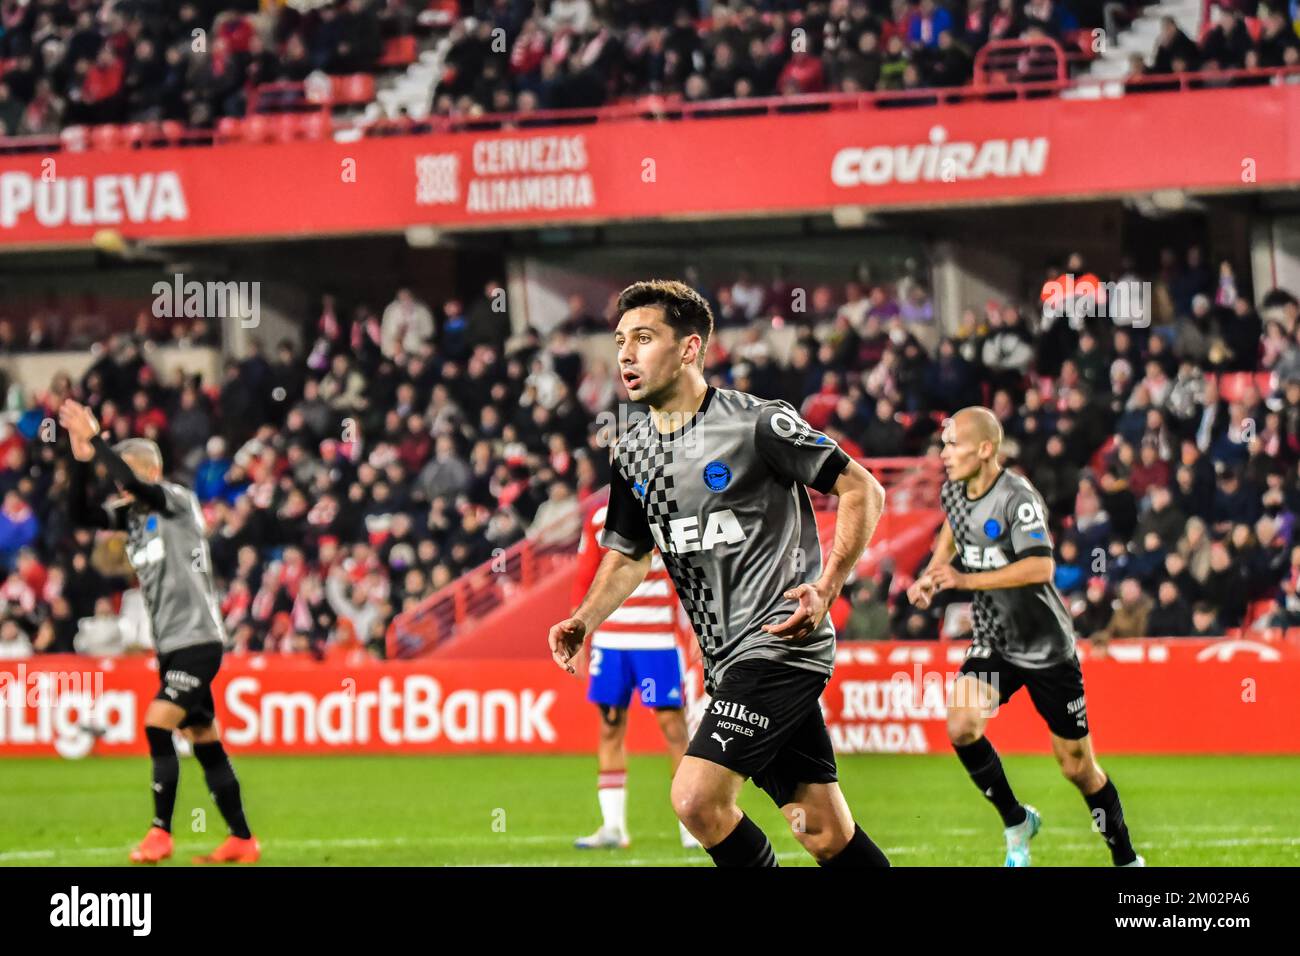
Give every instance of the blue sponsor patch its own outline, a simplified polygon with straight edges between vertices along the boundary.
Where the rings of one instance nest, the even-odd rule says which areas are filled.
[[[822,435],[817,438],[816,444],[820,445],[825,443],[829,440],[827,436]]]
[[[1029,537],[1039,540],[1045,540],[1045,533],[1042,531],[1035,531],[1033,532],[1029,532]]]
[[[634,482],[633,487],[635,494],[639,497],[644,497],[645,493],[645,485],[639,482]]]
[[[158,520],[156,515],[150,515],[146,522],[146,530],[150,532],[156,531],[158,526]]]
[[[985,533],[989,538],[994,539],[998,538],[1002,532],[1002,527],[997,520],[991,518],[984,523],[983,528]]]
[[[715,492],[723,490],[729,483],[732,477],[732,471],[725,463],[719,460],[713,460],[706,465],[703,472],[703,478],[706,485],[709,489]]]

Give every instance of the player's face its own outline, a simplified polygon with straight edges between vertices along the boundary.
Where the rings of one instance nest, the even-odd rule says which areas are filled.
[[[673,329],[664,319],[663,310],[658,307],[644,307],[630,310],[621,317],[615,335],[620,379],[627,389],[630,400],[656,406],[656,397],[671,392],[684,367],[683,353],[686,343],[677,339]]]
[[[978,474],[982,461],[980,451],[984,443],[978,440],[973,429],[963,421],[952,419],[945,423],[941,437],[943,444],[940,458],[945,468],[948,479],[954,481],[966,481]]]

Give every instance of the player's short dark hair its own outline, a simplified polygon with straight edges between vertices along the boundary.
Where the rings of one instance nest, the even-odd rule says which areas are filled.
[[[700,335],[702,342],[697,365],[703,368],[706,349],[713,331],[713,316],[707,301],[693,288],[678,280],[647,280],[631,284],[620,293],[616,307],[617,318],[621,319],[626,312],[638,308],[657,306],[663,310],[665,320],[679,339],[694,334]]]

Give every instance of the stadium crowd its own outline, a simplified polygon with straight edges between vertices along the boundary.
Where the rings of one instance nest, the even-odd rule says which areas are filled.
[[[8,135],[50,135],[69,125],[178,120],[201,129],[221,116],[244,116],[250,90],[258,84],[304,79],[313,72],[350,73],[375,69],[387,39],[412,35],[422,4],[412,0],[343,0],[339,3],[304,0],[259,4],[257,0],[187,0],[178,4],[149,0],[3,0],[0,10],[0,131]]]
[[[490,282],[480,296],[431,308],[404,289],[382,311],[324,296],[300,350],[285,340],[268,357],[257,344],[242,360],[227,360],[221,384],[207,388],[181,373],[161,382],[140,339],[173,337],[142,319],[138,335],[112,335],[80,382],[61,374],[0,431],[0,657],[36,652],[121,650],[139,630],[139,607],[122,601],[124,568],[110,540],[67,526],[68,457],[64,440],[44,426],[65,396],[88,402],[112,437],[146,436],[160,443],[170,475],[192,486],[203,504],[226,625],[240,651],[327,653],[366,646],[379,654],[391,618],[524,537],[564,546],[576,538],[583,498],[607,482],[607,431],[596,419],[619,400],[611,363],[583,361],[573,334],[608,332],[610,313],[593,315],[577,295],[553,332],[514,334]],[[1006,428],[1008,462],[1025,470],[1048,501],[1057,543],[1057,585],[1071,604],[1082,637],[1213,634],[1252,624],[1300,626],[1300,542],[1294,541],[1300,482],[1300,301],[1279,289],[1257,314],[1227,261],[1212,269],[1195,246],[1181,255],[1168,250],[1152,283],[1149,324],[1064,316],[992,302],[966,312],[954,336],[941,337],[926,286],[921,279],[798,286],[779,271],[765,281],[748,272],[707,288],[720,330],[707,355],[710,382],[788,401],[857,456],[934,456],[942,414],[971,403],[989,403]],[[844,633],[850,639],[962,633],[960,605],[915,612],[900,595],[916,568],[894,569],[848,589]],[[41,345],[46,332],[12,324],[8,350]],[[795,331],[788,357],[774,355],[769,332],[776,325]],[[1069,274],[1087,274],[1078,255],[1062,265]]]
[[[187,0],[174,7],[155,0],[3,0],[0,4],[0,135],[55,135],[65,126],[178,121],[195,130],[213,129],[221,118],[245,116],[255,88],[267,83],[401,68],[384,59],[385,45],[398,38],[417,39],[440,54],[431,120],[509,112],[596,107],[652,94],[697,101],[838,92],[901,91],[966,85],[978,50],[992,40],[1051,38],[1077,58],[1082,34],[1132,14],[1140,5],[1096,0],[759,0],[731,5],[708,2],[626,2],[622,0],[279,0]],[[1168,19],[1147,62],[1135,62],[1133,74],[1300,64],[1300,40],[1286,8],[1242,3],[1220,8],[1195,41]]]

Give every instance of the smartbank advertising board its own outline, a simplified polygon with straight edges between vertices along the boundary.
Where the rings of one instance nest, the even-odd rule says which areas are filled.
[[[598,721],[582,680],[562,673],[550,660],[442,661],[319,663],[305,659],[228,657],[214,686],[218,715],[232,750],[264,753],[585,753],[595,747]],[[1294,689],[1300,682],[1300,649],[1292,644],[1242,640],[1115,641],[1107,658],[1083,657],[1091,730],[1105,753],[1300,753],[1300,709],[1295,706]],[[150,658],[103,660],[69,657],[0,662],[0,756],[45,755],[74,759],[96,754],[145,754],[142,713],[159,686],[156,665]],[[943,753],[949,750],[945,726],[947,694],[965,648],[961,644],[881,643],[842,645],[821,707],[838,752]],[[1048,753],[1048,733],[1024,692],[993,716],[990,732],[1004,752]],[[634,705],[628,745],[636,752],[660,752],[663,743],[652,715]],[[685,699],[693,715],[714,704],[702,695],[697,664],[689,668]],[[745,714],[746,721],[757,724],[768,715]]]
[[[1300,128],[1287,120],[1300,113],[1300,85],[1146,95],[1096,101],[1051,100],[723,119],[615,122],[576,127],[335,142],[9,156],[0,159],[0,245],[85,244],[99,229],[116,229],[128,237],[181,240],[393,231],[416,225],[463,228],[659,218],[795,213],[851,204],[880,207],[1080,197],[1169,188],[1247,189],[1300,183]]]

